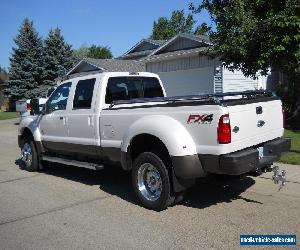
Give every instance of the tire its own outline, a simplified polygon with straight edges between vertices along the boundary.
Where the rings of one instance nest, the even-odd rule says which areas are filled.
[[[22,142],[21,151],[21,155],[22,167],[26,170],[32,172],[37,171],[39,168],[39,159],[37,151],[35,145],[34,141],[33,141],[32,137],[25,137]]]
[[[135,160],[133,165],[132,174],[132,182],[134,190],[139,199],[143,206],[151,210],[160,211],[165,209],[174,202],[175,198],[171,186],[168,169],[164,161],[157,154],[150,152],[144,152],[139,155]]]

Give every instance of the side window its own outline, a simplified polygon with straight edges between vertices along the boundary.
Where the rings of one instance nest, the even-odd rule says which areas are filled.
[[[56,110],[65,110],[67,105],[67,101],[69,96],[70,89],[72,84],[71,82],[67,82],[62,84],[55,89],[50,97],[47,102],[47,111],[50,113]]]
[[[96,79],[94,77],[93,79],[81,80],[78,82],[76,88],[73,103],[73,109],[90,109],[91,107],[95,82]]]

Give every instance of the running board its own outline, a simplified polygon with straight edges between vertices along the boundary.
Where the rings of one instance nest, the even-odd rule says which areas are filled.
[[[104,167],[103,165],[99,165],[94,163],[84,162],[68,159],[56,157],[48,156],[43,156],[42,159],[44,161],[59,163],[61,164],[75,166],[79,167],[84,168],[95,170],[100,170],[104,169]]]

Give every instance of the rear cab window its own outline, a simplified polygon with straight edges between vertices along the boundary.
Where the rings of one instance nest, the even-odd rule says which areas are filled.
[[[112,77],[108,79],[106,91],[105,103],[110,105],[113,101],[124,100],[128,100],[140,98],[147,98],[164,97],[163,91],[158,79],[154,77]]]

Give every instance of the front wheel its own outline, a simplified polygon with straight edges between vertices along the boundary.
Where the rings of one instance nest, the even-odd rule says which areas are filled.
[[[173,198],[170,182],[168,170],[163,160],[157,155],[151,152],[144,152],[139,155],[135,160],[133,165],[132,176],[133,186],[134,190],[142,204],[147,208],[158,211],[164,210],[169,205],[174,201],[174,196]]]
[[[32,172],[38,170],[38,156],[37,152],[33,139],[30,137],[25,137],[23,140],[21,148],[21,158],[22,164],[25,170]]]

